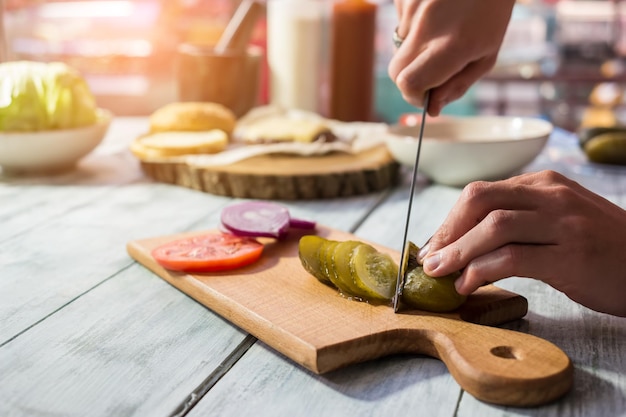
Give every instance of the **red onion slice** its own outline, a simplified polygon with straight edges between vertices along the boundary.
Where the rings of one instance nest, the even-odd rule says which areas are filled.
[[[316,226],[316,222],[310,220],[295,218],[290,218],[290,221],[289,226],[293,228],[304,229],[314,229]]]
[[[284,236],[290,226],[290,217],[288,209],[281,205],[274,203],[259,201],[251,201],[234,204],[226,207],[222,210],[221,217],[221,222],[224,227],[234,234],[242,236],[261,237],[270,237],[279,238]]]

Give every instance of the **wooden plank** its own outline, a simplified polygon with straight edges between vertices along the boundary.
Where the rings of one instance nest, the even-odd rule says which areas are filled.
[[[108,186],[93,188],[88,188],[73,186],[66,186],[58,188],[52,186],[35,185],[16,189],[15,195],[4,195],[0,197],[4,204],[0,205],[0,222],[3,226],[0,230],[0,242],[4,241],[32,229],[43,226],[57,218],[86,204],[104,199],[111,193],[112,187]],[[0,186],[0,191],[9,189]]]
[[[184,295],[136,264],[118,274],[64,307],[41,323],[0,348],[0,415],[40,417],[53,415],[72,416],[167,416],[175,409],[185,396],[219,365],[244,338],[245,334]]]
[[[461,190],[456,188],[434,184],[429,184],[424,177],[420,176],[416,186],[408,234],[408,238],[420,247],[429,239],[446,217],[451,208],[460,196]],[[368,217],[356,233],[369,240],[374,240],[378,243],[397,251],[401,250],[410,191],[407,183],[405,186],[394,191],[387,200]]]
[[[226,201],[209,199],[205,194],[197,193],[181,188],[158,184],[153,186],[138,185],[115,189],[104,198],[94,200],[87,204],[59,214],[54,204],[40,206],[29,213],[35,218],[48,218],[47,222],[0,243],[2,277],[0,288],[0,344],[52,313],[83,293],[133,263],[124,250],[127,240],[158,232],[167,233],[191,229],[197,224],[202,225],[210,211],[219,211]],[[52,187],[45,192],[51,202],[59,202],[55,194],[56,188]],[[51,219],[49,211],[56,213]]]
[[[126,143],[148,127],[144,118],[114,119],[104,141],[89,155],[79,162],[75,170],[55,176],[31,176],[9,177],[0,175],[0,222],[3,226],[0,230],[0,242],[25,231],[32,229],[85,204],[107,198],[106,194],[118,185],[131,184],[146,180],[138,167],[138,162],[129,154]]]
[[[386,416],[404,416],[414,414],[422,416],[449,417],[454,415],[460,392],[448,383],[451,379],[443,363],[428,357],[397,355],[345,368],[323,375],[317,375],[299,367],[263,343],[258,342],[248,352],[190,412],[188,417],[207,416],[235,417],[252,415],[260,417],[289,416],[297,417],[320,416],[334,417],[355,416],[365,417]]]

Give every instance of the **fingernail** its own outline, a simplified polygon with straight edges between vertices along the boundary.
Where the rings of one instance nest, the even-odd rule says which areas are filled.
[[[462,286],[463,288],[464,280],[462,276],[455,280],[454,285],[457,292],[460,293]]]
[[[434,272],[439,266],[441,261],[441,257],[440,252],[434,252],[425,258],[423,263],[424,269],[426,269],[431,272]]]
[[[430,245],[428,243],[422,247],[419,251],[417,257],[417,259],[420,264],[423,263],[424,258],[427,256],[430,249]]]

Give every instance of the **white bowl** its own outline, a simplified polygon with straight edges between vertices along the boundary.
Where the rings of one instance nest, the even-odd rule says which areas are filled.
[[[0,132],[0,167],[3,174],[17,175],[22,174],[43,174],[63,172],[73,168],[80,159],[92,151],[103,139],[108,129],[112,116],[110,112],[100,109],[98,115],[98,120],[95,124],[79,128],[30,132]]]
[[[536,118],[497,116],[472,116],[429,121],[425,125],[418,170],[439,184],[461,187],[473,181],[503,179],[515,173],[534,160],[544,147],[553,129],[552,123]],[[415,162],[418,142],[419,126],[409,126],[395,125],[390,127],[386,140],[387,147],[395,159],[401,164],[412,167]]]

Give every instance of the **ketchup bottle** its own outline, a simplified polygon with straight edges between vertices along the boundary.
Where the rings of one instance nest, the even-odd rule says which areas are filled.
[[[330,92],[329,117],[335,119],[348,122],[355,121],[368,121],[372,119],[373,105],[375,42],[377,5],[364,0],[338,0],[333,4],[331,18]]]

